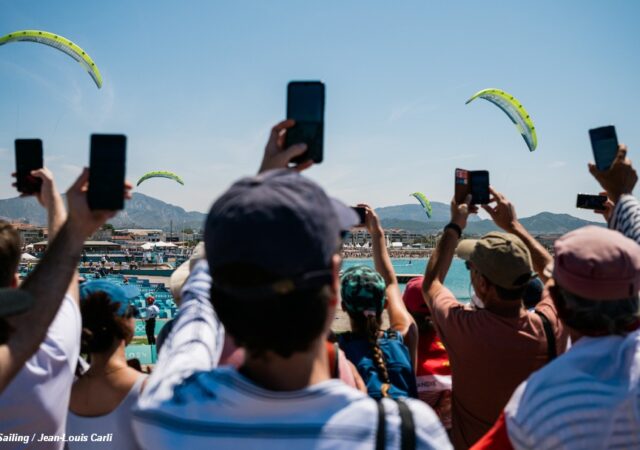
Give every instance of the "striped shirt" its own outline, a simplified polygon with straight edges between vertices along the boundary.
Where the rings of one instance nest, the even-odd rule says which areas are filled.
[[[609,228],[619,231],[627,237],[635,241],[640,245],[640,201],[631,195],[626,194],[621,196],[613,211],[609,221]]]
[[[640,448],[640,329],[626,336],[584,337],[577,341],[569,351],[534,374],[516,390],[505,410],[506,424],[510,441],[515,449],[585,449]]]
[[[205,261],[197,264],[181,293],[183,300],[177,321],[160,352],[158,363],[134,411],[133,427],[138,445],[144,449],[178,449],[192,450],[216,448],[259,449],[339,449],[370,450],[375,448],[377,425],[377,406],[374,400],[334,378],[297,391],[270,391],[259,387],[230,367],[216,369],[225,333],[209,302],[210,279]],[[407,403],[414,415],[417,449],[451,449],[449,440],[435,413],[420,401],[408,399]],[[400,448],[400,420],[396,403],[385,399],[387,448]]]

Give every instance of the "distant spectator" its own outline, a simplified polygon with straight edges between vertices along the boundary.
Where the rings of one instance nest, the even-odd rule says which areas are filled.
[[[483,206],[497,225],[508,233],[491,232],[479,239],[457,242],[467,223],[468,215],[477,209],[469,204],[471,195],[461,204],[451,203],[451,223],[445,227],[444,233],[428,263],[423,285],[423,293],[437,331],[449,354],[452,373],[452,440],[455,448],[461,449],[470,447],[487,432],[498,417],[516,387],[531,374],[566,349],[566,339],[553,303],[548,296],[539,303],[534,313],[524,309],[522,297],[535,269],[545,281],[544,269],[552,257],[524,228],[517,220],[514,207],[502,194],[491,189],[492,197],[491,204]],[[459,303],[451,292],[443,284],[455,253],[464,260],[469,271],[474,293],[473,300],[475,307]]]
[[[147,338],[148,345],[156,345],[156,340],[155,333],[156,319],[160,311],[157,305],[155,305],[155,298],[150,294],[146,297],[145,322],[145,330]]]
[[[115,448],[124,450],[137,448],[131,425],[131,411],[137,400],[142,388],[145,375],[129,366],[125,354],[125,347],[133,338],[135,327],[133,316],[133,309],[124,290],[120,287],[107,281],[95,281],[82,284],[80,288],[82,321],[83,326],[81,352],[89,355],[90,368],[73,385],[67,422],[67,435],[73,436],[83,434],[112,434],[112,440],[103,443],[91,442],[67,442],[68,449],[85,448]]]
[[[422,290],[423,276],[412,278],[407,284],[402,297],[407,309],[413,317],[417,324],[419,333],[417,356],[417,385],[418,397],[432,407],[436,412],[447,430],[451,430],[451,394],[452,384],[450,360],[444,345],[437,334],[431,318],[431,314],[423,298]]]
[[[476,445],[474,449],[547,449],[551,448],[570,449],[640,448],[640,319],[638,294],[640,290],[640,248],[631,240],[614,231],[591,226],[568,233],[554,243],[554,264],[548,267],[553,277],[548,286],[563,321],[571,333],[573,346],[567,353],[532,375],[518,387],[493,429]]]
[[[414,441],[417,448],[450,448],[446,435],[435,414],[421,402],[409,399],[399,404],[389,399],[378,402],[339,381],[331,379],[325,342],[333,322],[339,296],[340,235],[358,221],[351,208],[328,198],[317,184],[287,168],[290,160],[305,150],[303,144],[283,150],[285,129],[293,125],[293,121],[285,121],[274,128],[267,146],[261,172],[258,176],[239,180],[213,204],[205,226],[206,261],[197,263],[182,290],[181,311],[134,414],[134,427],[138,441],[144,448],[163,449],[182,447],[192,450],[210,448],[308,449],[399,448]],[[225,333],[221,324],[246,351],[245,363],[238,369],[216,367]],[[413,426],[400,418],[399,410],[413,419]]]

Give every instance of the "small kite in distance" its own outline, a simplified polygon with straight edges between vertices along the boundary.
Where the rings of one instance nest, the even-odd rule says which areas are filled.
[[[423,208],[428,218],[431,218],[432,214],[432,207],[430,202],[423,193],[419,192],[415,192],[411,194],[410,195],[417,199]]]
[[[166,171],[153,171],[145,174],[138,180],[137,185],[138,186],[145,181],[152,178],[165,178],[170,179],[175,181],[181,185],[184,185],[182,178],[172,172]]]

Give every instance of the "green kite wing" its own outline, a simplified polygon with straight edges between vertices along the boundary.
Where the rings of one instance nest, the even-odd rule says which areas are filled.
[[[145,181],[152,178],[165,178],[173,180],[177,182],[182,185],[184,185],[183,179],[174,173],[167,171],[153,171],[147,173],[140,178],[137,183],[137,187],[138,186]]]
[[[490,88],[480,91],[473,95],[465,104],[467,104],[477,98],[482,98],[496,105],[509,117],[523,137],[531,152],[537,148],[537,138],[534,124],[529,114],[518,100],[510,94],[502,90]]]
[[[97,66],[88,54],[84,50],[74,43],[63,37],[46,31],[36,30],[20,30],[0,37],[0,46],[12,42],[25,41],[34,42],[47,45],[65,53],[81,64],[87,71],[99,89],[102,85],[102,78]]]
[[[423,193],[419,192],[415,192],[411,194],[410,195],[417,199],[423,208],[428,217],[431,218],[432,214],[432,207],[430,202]]]

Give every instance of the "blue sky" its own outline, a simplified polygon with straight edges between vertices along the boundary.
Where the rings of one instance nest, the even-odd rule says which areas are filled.
[[[285,116],[286,82],[297,79],[322,79],[326,84],[325,162],[306,173],[347,203],[368,202],[377,207],[411,202],[409,193],[421,190],[434,201],[451,199],[455,167],[490,170],[492,184],[513,200],[521,217],[544,211],[563,212],[592,219],[594,214],[574,209],[576,192],[597,193],[598,187],[585,168],[591,157],[588,128],[615,123],[620,140],[630,145],[630,155],[640,165],[640,130],[638,126],[639,82],[640,2],[630,1],[401,1],[172,1],[148,0],[99,2],[71,1],[0,0],[0,35],[21,29],[44,29],[67,37],[82,46],[100,67],[105,85],[98,91],[89,76],[67,56],[45,46],[20,42],[0,47],[0,161],[6,182],[0,186],[0,198],[13,197],[9,174],[14,168],[13,141],[16,137],[40,137],[44,141],[46,161],[65,190],[88,160],[89,135],[93,132],[116,132],[128,135],[128,177],[133,181],[149,170],[173,170],[185,178],[184,188],[167,180],[153,180],[142,185],[138,191],[191,210],[206,211],[214,199],[236,178],[256,172],[270,127]],[[465,100],[480,89],[498,86],[519,98],[531,114],[538,132],[539,148],[531,154],[509,120],[497,107],[480,100],[465,106]]]

